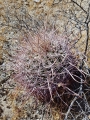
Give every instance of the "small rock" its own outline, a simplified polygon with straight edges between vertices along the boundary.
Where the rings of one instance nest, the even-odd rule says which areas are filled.
[[[90,120],[90,114],[88,117],[89,119]]]
[[[54,0],[54,4],[56,4],[60,2],[62,0]]]
[[[38,3],[39,2],[41,1],[39,0],[33,0],[33,1]]]

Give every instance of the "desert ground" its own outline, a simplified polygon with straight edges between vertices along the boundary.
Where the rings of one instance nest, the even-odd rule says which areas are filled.
[[[0,120],[90,120],[90,4],[89,0],[16,0],[0,0]],[[49,104],[48,102],[44,103],[38,99],[35,98],[35,96],[30,95],[28,91],[23,84],[19,84],[21,83],[15,81],[16,78],[12,75],[14,71],[12,66],[17,63],[12,59],[19,59],[15,57],[17,51],[21,46],[21,51],[23,46],[24,49],[31,47],[26,43],[22,43],[22,39],[24,39],[25,35],[28,35],[28,33],[33,36],[40,32],[44,34],[43,30],[45,30],[47,35],[51,31],[55,31],[57,36],[61,35],[65,37],[69,42],[71,46],[71,52],[77,56],[75,56],[78,60],[78,69],[83,70],[83,74],[85,74],[85,82],[81,90],[80,97],[79,95],[80,99],[79,101],[77,97],[78,93],[74,95],[74,92],[72,92],[73,96],[69,103],[68,107],[65,106],[65,110],[61,111],[60,106],[58,108],[58,104],[54,105]],[[47,47],[48,41],[47,43],[42,43],[41,41],[40,47],[42,52],[42,49],[46,49]],[[35,48],[33,54],[37,54],[37,46],[34,46],[38,44],[35,41],[33,45]],[[73,110],[75,108],[79,110],[78,112]],[[47,52],[45,51],[41,53],[45,56],[44,52]],[[66,96],[66,97],[69,102],[69,97]],[[58,84],[59,88],[62,84]],[[21,66],[19,67],[22,67],[22,59],[21,62]],[[76,108],[75,105],[79,106]],[[63,44],[65,43],[62,40]],[[24,53],[22,51],[22,53],[20,55]],[[26,53],[24,54],[27,54],[27,50]],[[36,35],[35,38],[37,37]],[[32,66],[34,65],[33,63]],[[69,93],[70,95],[70,90]]]

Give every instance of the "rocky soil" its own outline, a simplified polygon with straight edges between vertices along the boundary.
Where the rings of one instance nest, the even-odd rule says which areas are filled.
[[[72,9],[72,13],[74,9],[72,2],[71,4],[69,0],[67,4],[67,0],[16,0],[0,0],[0,120],[61,120],[61,116],[59,110],[56,110],[56,108],[52,108],[51,110],[49,105],[45,106],[34,99],[33,97],[22,99],[22,95],[25,91],[21,88],[19,88],[11,77],[11,72],[12,74],[11,67],[11,55],[14,54],[15,50],[17,49],[18,39],[20,38],[22,31],[28,31],[37,32],[38,29],[42,29],[43,26],[47,28],[50,32],[51,29],[56,29],[59,34],[67,33],[72,40],[75,41],[80,40],[76,43],[75,47],[80,54],[81,57],[84,52],[86,44],[86,39],[87,33],[85,27],[85,26],[80,24],[81,30],[76,27],[75,27],[77,20],[70,22],[69,21],[69,17],[73,17],[74,16],[69,16],[70,14],[68,13],[69,9]],[[89,34],[89,40],[87,54],[85,64],[86,68],[90,71],[90,31]],[[80,21],[84,21],[86,15],[84,12],[80,12],[79,8],[77,7],[76,15]],[[82,5],[83,8],[87,11],[88,11],[88,0],[83,0]],[[90,115],[88,115],[88,119],[90,119]],[[17,21],[16,16],[20,21]],[[89,24],[89,31],[90,29],[90,22]],[[22,20],[24,20],[23,24],[22,22],[21,24]],[[67,11],[67,13],[64,12]],[[79,25],[79,23],[76,24]],[[23,16],[24,18],[21,17]],[[73,36],[72,34],[73,31]]]

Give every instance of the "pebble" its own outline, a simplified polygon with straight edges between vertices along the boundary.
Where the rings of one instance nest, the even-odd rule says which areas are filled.
[[[38,2],[37,3],[41,1],[39,0],[34,0],[34,2]]]

